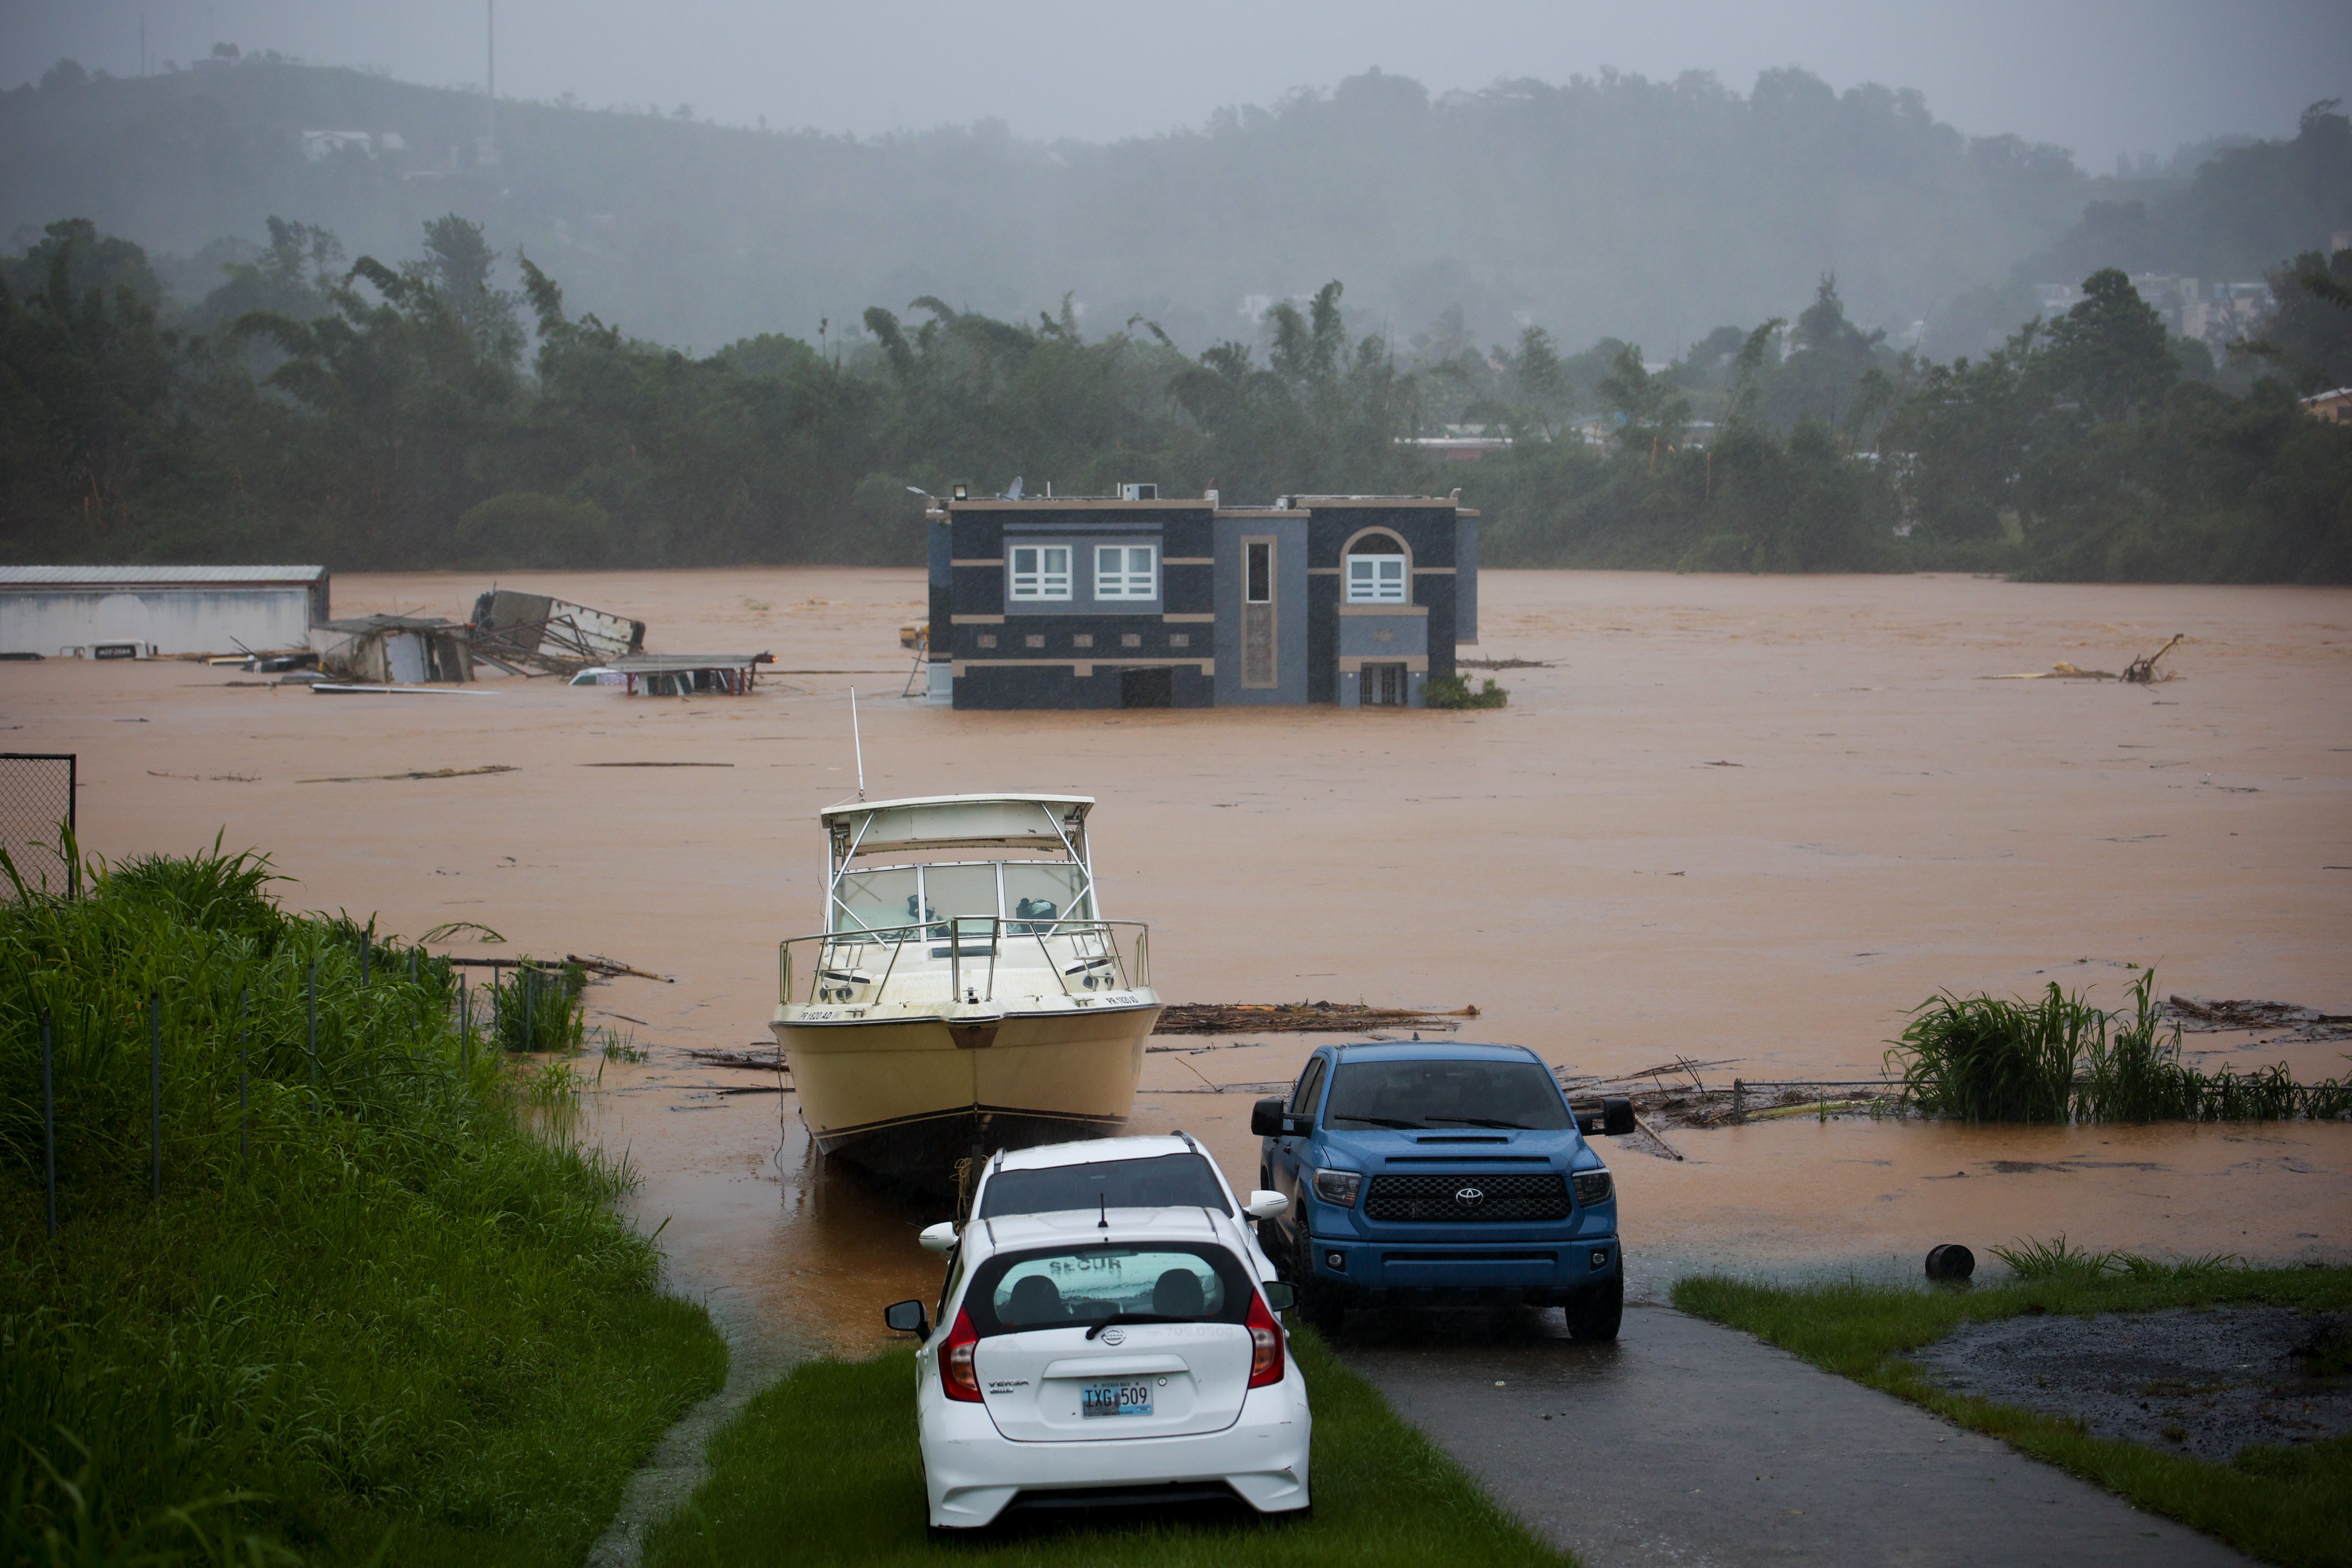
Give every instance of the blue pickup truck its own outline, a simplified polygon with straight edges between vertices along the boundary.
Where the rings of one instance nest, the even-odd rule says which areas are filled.
[[[1300,1312],[1328,1334],[1340,1329],[1347,1307],[1398,1301],[1515,1301],[1563,1308],[1574,1338],[1615,1339],[1623,1306],[1623,1264],[1612,1176],[1585,1136],[1633,1131],[1631,1102],[1612,1097],[1589,1115],[1573,1110],[1547,1065],[1524,1047],[1444,1043],[1331,1045],[1315,1050],[1288,1097],[1262,1100],[1253,1108],[1252,1131],[1263,1139],[1261,1184],[1290,1198],[1287,1212],[1260,1222],[1261,1245],[1297,1291]]]

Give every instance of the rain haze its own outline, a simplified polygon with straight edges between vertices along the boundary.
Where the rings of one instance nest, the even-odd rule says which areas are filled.
[[[2162,153],[2219,133],[2286,134],[2305,103],[2345,93],[2352,65],[2352,14],[2332,0],[2157,0],[2153,3],[1892,5],[1839,0],[1768,6],[1706,0],[1659,12],[1616,5],[1486,0],[1444,6],[1247,0],[1111,7],[1053,0],[971,5],[912,0],[820,7],[704,0],[654,5],[616,0],[508,0],[497,6],[499,92],[522,98],[691,109],[708,120],[872,135],[1000,118],[1021,138],[1105,141],[1197,125],[1222,104],[1265,103],[1377,67],[1443,92],[1528,77],[1552,82],[1610,69],[1664,79],[1701,70],[1744,92],[1761,70],[1795,64],[1842,89],[1867,81],[1922,90],[1933,113],[1974,136],[2006,132],[2068,148],[2095,173],[2121,154]],[[485,79],[483,0],[416,0],[394,7],[330,0],[12,0],[0,25],[0,84],[32,80],[62,55],[120,77],[139,73],[142,20],[148,68],[202,57],[222,40],[328,64],[381,66],[405,81],[454,86]]]

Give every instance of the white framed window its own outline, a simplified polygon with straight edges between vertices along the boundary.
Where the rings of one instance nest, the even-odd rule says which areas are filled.
[[[1351,603],[1405,603],[1409,600],[1407,558],[1400,554],[1356,554],[1347,557],[1347,600]]]
[[[1008,597],[1017,601],[1066,601],[1071,598],[1071,552],[1068,546],[1016,546],[1011,549]]]
[[[1096,547],[1095,597],[1098,600],[1150,600],[1159,598],[1157,584],[1158,551],[1154,545],[1105,545]]]

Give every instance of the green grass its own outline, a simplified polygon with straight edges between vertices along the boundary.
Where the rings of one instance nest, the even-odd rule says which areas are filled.
[[[1784,1288],[1711,1276],[1685,1279],[1673,1291],[1676,1307],[1751,1332],[1835,1372],[1927,1407],[2113,1491],[2135,1504],[2215,1535],[2251,1555],[2294,1568],[2336,1568],[2352,1563],[2352,1438],[2294,1447],[2251,1447],[2228,1465],[2209,1464],[2127,1441],[2090,1436],[2075,1423],[1943,1391],[1901,1355],[1940,1339],[1963,1323],[2045,1311],[2084,1315],[2227,1304],[2269,1304],[2316,1310],[2352,1307],[2352,1268],[2256,1269],[2210,1258],[2172,1266],[2068,1247],[2062,1238],[2054,1244],[2024,1244],[2004,1252],[2024,1276],[2010,1283],[1961,1291],[1851,1283]]]
[[[1312,1520],[1234,1518],[1034,1526],[992,1539],[930,1542],[915,1426],[912,1352],[804,1365],[756,1400],[710,1443],[711,1476],[686,1505],[648,1534],[646,1568],[687,1568],[788,1560],[800,1568],[834,1564],[1001,1564],[1223,1568],[1244,1561],[1257,1568],[1424,1568],[1435,1563],[1571,1566],[1575,1559],[1545,1544],[1486,1498],[1460,1468],[1395,1415],[1371,1386],[1339,1364],[1308,1330],[1290,1337],[1313,1395]]]
[[[1902,1076],[1906,1101],[1926,1115],[1977,1121],[2067,1123],[2282,1120],[2302,1115],[2323,1121],[2352,1115],[2352,1078],[2298,1086],[2285,1062],[2242,1075],[2228,1067],[2210,1075],[2181,1062],[2180,1026],[2163,1023],[2149,970],[2132,987],[2132,1009],[2110,1014],[2053,984],[2035,1001],[1941,994],[1920,1005],[1885,1058]]]
[[[630,1176],[592,1152],[545,1142],[520,1124],[526,1099],[505,1063],[478,1039],[467,1067],[450,1015],[450,973],[346,920],[285,916],[268,896],[266,861],[215,854],[92,868],[89,898],[0,903],[0,1552],[4,1564],[357,1563],[484,1565],[575,1563],[609,1520],[629,1473],[672,1419],[722,1380],[725,1349],[703,1310],[657,1292],[658,1255],[612,1211]],[[38,1041],[42,1016],[53,1025],[61,1230],[44,1237]],[[163,1193],[150,1201],[149,1010],[162,996]],[[316,965],[319,1051],[309,1048],[310,975]],[[238,1110],[240,1052],[248,1109]]]

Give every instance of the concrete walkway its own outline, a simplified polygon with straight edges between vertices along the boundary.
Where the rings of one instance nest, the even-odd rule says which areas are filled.
[[[1751,1337],[1664,1308],[1630,1308],[1615,1345],[1578,1345],[1559,1336],[1555,1314],[1541,1331],[1470,1340],[1354,1319],[1340,1352],[1403,1415],[1464,1464],[1504,1506],[1592,1568],[1691,1568],[1769,1563],[2026,1568],[2216,1568],[2250,1563],[2231,1549],[1903,1402],[1822,1371]]]

